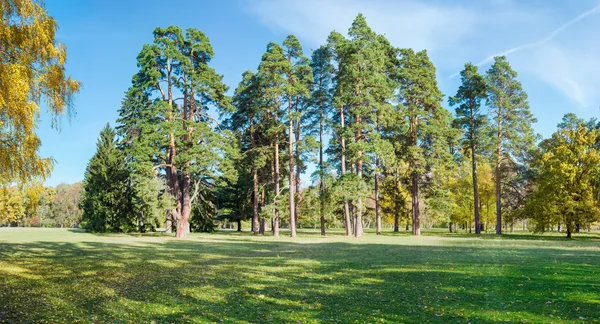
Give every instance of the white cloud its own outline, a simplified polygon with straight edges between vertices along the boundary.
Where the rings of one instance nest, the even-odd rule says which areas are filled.
[[[356,15],[361,12],[365,15],[369,24],[376,32],[385,34],[395,46],[428,50],[441,75],[449,75],[462,68],[466,61],[475,61],[482,65],[488,64],[493,56],[501,54],[510,54],[510,60],[515,68],[542,84],[548,84],[581,107],[598,106],[600,82],[600,40],[595,33],[600,27],[598,19],[600,11],[599,0],[571,2],[549,2],[545,1],[527,2],[513,0],[461,1],[410,0],[400,1],[374,0],[370,1],[350,0],[307,0],[303,1],[281,0],[259,0],[247,3],[247,11],[275,31],[295,34],[308,44],[307,48],[313,48],[325,42],[328,34],[333,30],[345,33]]]

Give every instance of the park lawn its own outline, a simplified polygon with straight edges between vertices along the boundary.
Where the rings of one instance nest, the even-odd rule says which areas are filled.
[[[422,237],[412,237],[404,233],[379,236],[369,233],[361,240],[335,235],[322,238],[313,231],[300,231],[298,238],[253,237],[247,233],[225,232],[213,234],[192,234],[189,240],[179,241],[164,235],[97,235],[64,229],[0,228],[0,322],[65,322],[202,323],[209,322],[244,323],[303,323],[334,322],[345,323],[410,322],[414,323],[435,322],[489,323],[497,321],[543,323],[600,322],[600,234],[576,234],[574,241],[552,235],[536,236],[517,234],[498,238],[491,234],[476,238],[470,235],[428,232]]]

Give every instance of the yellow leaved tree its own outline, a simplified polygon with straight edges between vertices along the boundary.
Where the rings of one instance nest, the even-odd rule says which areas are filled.
[[[48,15],[42,2],[31,0],[0,0],[1,19],[0,24],[0,185],[15,182],[25,183],[35,179],[45,179],[49,174],[53,165],[53,160],[39,156],[40,140],[35,131],[40,111],[40,107],[43,103],[53,117],[53,126],[56,126],[57,118],[69,110],[73,103],[73,96],[80,88],[79,82],[67,76],[65,72],[66,50],[65,46],[54,39],[57,25],[54,19]]]

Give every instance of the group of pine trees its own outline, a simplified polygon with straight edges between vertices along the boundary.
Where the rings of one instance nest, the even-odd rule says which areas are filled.
[[[210,230],[213,218],[235,222],[250,219],[253,233],[263,233],[268,225],[276,236],[285,225],[294,238],[297,226],[319,226],[323,236],[329,226],[343,225],[347,235],[362,236],[365,224],[373,219],[377,234],[382,232],[383,223],[391,223],[395,232],[404,224],[419,236],[424,217],[448,226],[452,232],[458,227],[474,228],[477,235],[490,225],[489,216],[495,215],[495,232],[501,235],[504,220],[533,219],[537,230],[543,231],[561,223],[570,233],[575,228],[588,227],[598,219],[598,124],[572,118],[554,136],[537,146],[538,137],[532,130],[533,119],[525,91],[505,57],[498,57],[483,76],[473,64],[467,63],[460,74],[462,82],[456,94],[447,100],[455,115],[443,107],[444,95],[439,91],[435,68],[426,51],[395,48],[386,38],[370,29],[363,15],[358,15],[345,35],[332,31],[326,42],[307,57],[298,39],[291,34],[281,44],[269,42],[256,71],[245,71],[231,98],[221,76],[209,64],[214,54],[208,38],[197,29],[156,28],[153,43],[144,46],[137,59],[139,69],[124,97],[116,131],[107,126],[102,132],[97,152],[88,165],[84,182],[83,216],[86,227],[98,231],[165,226],[182,238],[192,230]],[[302,186],[301,179],[310,163],[316,166],[311,187]]]

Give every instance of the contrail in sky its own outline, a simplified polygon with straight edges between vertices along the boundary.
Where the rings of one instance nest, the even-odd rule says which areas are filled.
[[[549,34],[544,38],[538,41],[524,44],[489,56],[475,65],[480,66],[490,62],[497,56],[505,56],[513,53],[540,46],[550,41],[556,37],[560,33],[574,24],[589,16],[600,13],[600,5],[599,5],[581,14],[569,21],[563,24]],[[461,72],[456,72],[449,77],[451,78],[457,76]]]

